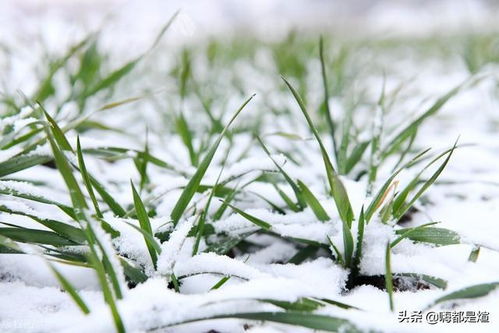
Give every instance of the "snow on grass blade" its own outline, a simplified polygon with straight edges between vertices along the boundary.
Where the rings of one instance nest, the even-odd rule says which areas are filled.
[[[56,206],[71,217],[74,218],[74,212],[72,207],[66,205],[56,201],[47,198],[42,196],[36,195],[27,191],[20,191],[14,187],[10,186],[6,183],[0,181],[0,194],[10,195],[16,197],[32,201]]]
[[[279,307],[285,310],[290,311],[310,312],[324,306],[324,304],[310,298],[303,297],[293,302],[277,300],[267,299],[261,299],[260,301],[274,305]]]
[[[132,182],[131,181],[131,186],[133,194],[133,198],[135,209],[140,226],[140,228],[152,238],[153,236],[152,230],[148,215],[143,203]],[[158,252],[154,244],[150,241],[149,237],[144,237],[153,265],[155,269],[157,268]]]
[[[487,283],[470,286],[450,293],[435,300],[424,309],[426,310],[438,304],[449,301],[452,301],[477,298],[486,296],[493,291],[495,291],[499,286],[499,282],[494,282],[490,283]]]
[[[0,253],[24,253],[15,241],[9,238],[2,235],[0,235]]]
[[[73,246],[78,244],[72,241],[60,236],[56,233],[50,231],[33,229],[27,228],[0,228],[0,235],[4,236],[16,241],[25,243],[38,244],[46,244],[56,246]]]
[[[230,126],[239,114],[255,95],[253,95],[246,100],[234,114],[206,155],[199,165],[197,170],[184,189],[172,211],[171,216],[174,226],[178,223],[180,219],[200,184],[202,179],[208,168],[225,134]]]
[[[32,167],[38,165],[46,163],[52,160],[52,157],[47,155],[29,154],[15,156],[5,161],[0,163],[0,178]]]
[[[399,237],[407,238],[417,242],[422,242],[429,243],[441,246],[457,244],[460,244],[461,240],[459,234],[451,230],[443,228],[431,227],[427,226],[435,223],[424,225],[414,228],[407,228],[396,230],[397,234],[402,235]],[[395,242],[399,239],[397,239],[393,242]],[[394,246],[398,243],[397,241]]]
[[[271,224],[268,223],[250,214],[246,213],[243,211],[234,206],[223,201],[221,202],[223,202],[237,213],[242,216],[246,219],[262,229],[269,230],[271,229]]]
[[[0,205],[0,211],[5,212],[9,214],[24,216],[28,217],[50,229],[57,233],[59,235],[78,244],[83,244],[85,240],[85,236],[81,229],[75,227],[66,223],[54,220],[48,219],[43,219],[31,214],[25,212],[12,210]]]
[[[331,192],[336,204],[341,219],[346,222],[350,229],[353,218],[353,213],[346,190],[332,164],[326,149],[321,139],[318,131],[315,127],[311,119],[301,98],[298,93],[286,79],[283,76],[282,78],[289,89],[292,93],[306,119],[306,120],[316,139],[319,144],[325,167],[328,181],[330,186]]]
[[[474,246],[470,253],[469,258],[468,256],[468,261],[472,262],[476,262],[478,259],[480,252],[481,247],[479,246]]]
[[[419,279],[421,279],[426,282],[438,288],[442,289],[446,289],[448,284],[446,280],[436,277],[424,274],[414,273],[398,273],[397,275]]]
[[[339,332],[358,333],[362,332],[351,322],[342,318],[304,312],[292,311],[285,312],[260,312],[240,313],[212,316],[187,320],[149,330],[150,331],[155,331],[167,327],[175,326],[186,323],[208,320],[217,319],[235,318],[259,321],[267,321],[296,326],[304,327],[316,330],[320,330],[330,332]]]

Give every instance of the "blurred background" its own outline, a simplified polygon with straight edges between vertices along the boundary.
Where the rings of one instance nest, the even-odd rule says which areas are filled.
[[[358,34],[426,34],[434,32],[446,32],[465,29],[496,29],[499,0],[354,0],[349,1],[327,0],[254,0],[250,1],[228,0],[166,0],[127,1],[119,0],[1,0],[0,5],[0,31],[2,38],[35,31],[57,32],[59,37],[65,33],[72,34],[81,28],[94,29],[101,25],[111,24],[110,17],[115,17],[112,21],[113,29],[120,29],[128,32],[132,36],[139,36],[150,31],[154,31],[178,9],[182,10],[181,25],[176,38],[198,37],[208,34],[231,34],[235,32],[248,31],[258,33],[267,38],[277,37],[291,28],[298,29],[336,29]],[[60,30],[62,24],[65,28]]]

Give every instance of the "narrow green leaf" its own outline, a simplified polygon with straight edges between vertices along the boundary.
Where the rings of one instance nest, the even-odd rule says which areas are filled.
[[[230,278],[230,276],[225,276],[219,280],[214,286],[210,288],[210,290],[214,290],[218,289],[227,282]]]
[[[235,318],[259,321],[267,321],[309,328],[311,329],[332,332],[339,332],[360,333],[361,331],[353,324],[349,321],[345,319],[323,315],[299,312],[295,311],[289,311],[285,312],[264,312],[242,313],[238,313],[191,319],[160,327],[165,327],[178,325],[190,322],[194,322],[213,319]]]
[[[84,301],[73,286],[50,262],[47,262],[47,263],[59,282],[66,292],[70,295],[73,300],[84,314],[86,314],[90,313],[90,310]]]
[[[100,218],[103,216],[101,212],[96,198],[93,189],[88,172],[87,171],[82,152],[80,142],[79,135],[77,138],[77,153],[78,161],[80,172],[84,181],[87,191],[88,192],[94,207],[97,216]]]
[[[148,215],[143,203],[132,182],[131,184],[135,209],[139,223],[141,228],[145,233],[149,234],[152,239],[153,236],[152,230]],[[152,244],[148,238],[148,237],[143,236],[146,243],[149,253],[151,257],[154,268],[156,269],[157,265],[157,256],[158,252],[157,252],[153,242]]]
[[[56,165],[64,180],[68,188],[73,205],[77,218],[81,218],[83,211],[88,208],[85,198],[79,186],[77,181],[72,172],[71,167],[64,154],[60,149],[58,144],[56,143],[54,134],[54,128],[55,127],[51,126],[51,130],[46,130],[47,134],[55,159]],[[64,146],[67,142],[67,139],[65,142],[59,137],[59,138]]]
[[[491,283],[479,284],[467,287],[450,293],[435,300],[424,309],[426,310],[438,304],[448,301],[452,301],[466,299],[471,299],[476,298],[483,297],[495,290],[499,287],[499,282],[493,282]]]
[[[458,85],[436,100],[434,104],[429,108],[421,115],[405,127],[389,142],[384,150],[383,155],[383,159],[390,155],[397,150],[400,145],[413,135],[414,131],[428,118],[436,113],[453,97],[460,91],[466,82],[465,82]]]
[[[175,119],[175,123],[177,132],[182,140],[188,151],[192,166],[197,166],[197,155],[194,149],[193,142],[193,138],[192,133],[184,116],[181,112]]]
[[[60,236],[55,233],[50,231],[33,229],[25,228],[0,228],[0,235],[7,237],[15,241],[26,243],[39,244],[46,244],[56,246],[66,246],[79,245],[72,241]]]
[[[116,202],[111,194],[109,194],[102,184],[96,179],[90,175],[89,176],[90,182],[93,187],[99,194],[103,200],[109,207],[114,214],[119,217],[124,217],[126,214],[126,212],[122,206]]]
[[[447,245],[460,244],[460,236],[455,232],[451,230],[443,228],[429,227],[425,227],[423,228],[407,228],[396,230],[396,233],[402,235],[406,234],[407,235],[403,238],[407,238],[417,242],[423,242],[443,246]]]
[[[197,170],[184,189],[173,209],[171,214],[171,218],[175,226],[177,224],[199,186],[201,181],[213,158],[225,134],[230,126],[239,114],[254,96],[254,95],[245,101],[232,117],[215,142],[199,165]]]
[[[306,207],[306,203],[302,195],[300,188],[298,186],[293,180],[284,170],[275,160],[272,156],[270,152],[261,139],[257,135],[257,139],[261,146],[264,151],[274,164],[290,186],[295,194],[297,201],[299,205],[302,209]],[[289,203],[288,206],[290,206]]]
[[[343,229],[342,228],[343,236],[344,250],[344,254],[345,266],[347,267],[351,267],[354,247],[354,243],[352,234],[349,226],[348,226],[346,221],[342,221]]]
[[[370,143],[371,142],[365,141],[367,142],[362,142],[355,146],[352,152],[346,161],[345,172],[345,174],[348,174],[355,166],[359,162]]]
[[[447,287],[447,281],[443,279],[436,277],[424,274],[414,273],[398,273],[398,275],[408,277],[419,279],[421,279],[426,282],[433,285],[434,286],[441,289],[446,289]]]
[[[468,258],[468,261],[473,262],[475,263],[478,259],[481,247],[479,246],[474,246]]]
[[[452,149],[448,153],[446,158],[440,166],[432,175],[423,185],[409,202],[404,205],[401,204],[401,207],[397,209],[394,216],[397,220],[401,218],[409,208],[413,206],[413,205],[421,196],[437,179],[443,171],[447,165],[453,153],[457,146],[457,140]],[[412,183],[408,186],[409,190],[416,184]],[[435,158],[429,165],[436,161]],[[416,179],[420,176],[418,175]]]
[[[266,230],[270,230],[272,225],[264,221],[237,208],[230,204],[226,203],[230,208],[231,208],[237,213],[245,218],[249,221],[261,228],[262,228]]]
[[[378,191],[374,198],[369,205],[366,211],[365,217],[367,223],[369,222],[376,211],[382,203],[385,194],[391,185],[396,176],[403,170],[409,167],[413,164],[417,162],[423,155],[427,153],[430,149],[427,149],[422,152],[418,154],[413,158],[398,169],[385,181],[383,185]]]
[[[302,182],[298,179],[297,183],[300,189],[304,199],[308,205],[312,210],[317,218],[321,221],[324,222],[330,220],[330,218],[318,200],[308,187]]]
[[[287,263],[290,264],[296,264],[296,265],[300,264],[307,259],[312,257],[316,254],[319,249],[317,246],[312,245],[308,245],[300,249],[293,257],[289,259]]]
[[[364,235],[365,224],[365,220],[364,207],[362,207],[361,210],[360,216],[358,222],[357,235],[355,251],[352,262],[352,273],[353,277],[357,276],[360,270],[360,264],[362,256],[362,251]]]
[[[394,310],[393,291],[393,285],[391,267],[391,248],[389,242],[386,246],[385,259],[385,286],[388,294],[389,300],[390,309],[393,313]]]
[[[5,161],[0,163],[0,177],[2,177],[30,168],[34,166],[43,164],[48,162],[52,160],[52,156],[44,155],[33,154],[27,153],[29,154],[20,155],[12,157]]]
[[[412,228],[410,228],[404,229],[408,231],[406,231],[402,233],[399,237],[390,243],[390,247],[392,248],[402,241],[403,239],[408,238],[412,235],[411,234],[417,233],[419,230],[427,227],[433,225],[437,224],[439,222],[432,222],[430,223],[425,224]]]
[[[319,144],[321,151],[332,195],[335,201],[341,219],[347,223],[348,227],[350,227],[353,219],[353,213],[346,190],[334,168],[330,160],[325,147],[323,144],[319,134],[312,121],[300,96],[287,80],[283,77],[284,81],[293,95],[306,119],[308,124]]]

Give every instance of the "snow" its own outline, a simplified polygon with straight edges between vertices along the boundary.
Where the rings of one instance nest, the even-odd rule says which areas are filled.
[[[127,133],[89,131],[80,134],[83,148],[126,147],[125,159],[107,162],[85,153],[87,168],[128,212],[133,204],[129,180],[138,183],[139,175],[132,161],[144,147],[146,124],[149,129],[150,153],[173,164],[179,173],[148,163],[150,180],[142,196],[146,204],[155,204],[156,217],[150,219],[153,231],[172,231],[168,240],[163,242],[155,271],[143,236],[127,223],[139,225],[133,217],[120,218],[107,211],[103,219],[121,234],[113,240],[93,217],[87,216],[119,277],[124,296],[117,306],[129,332],[140,332],[219,314],[258,311],[281,311],[277,307],[257,300],[272,299],[292,302],[302,297],[327,298],[353,305],[365,311],[345,310],[329,305],[316,312],[349,319],[362,329],[389,332],[441,332],[450,326],[398,324],[397,311],[422,309],[440,296],[470,285],[499,281],[499,229],[497,222],[499,206],[497,64],[483,69],[481,82],[467,86],[420,129],[414,147],[439,152],[449,148],[458,136],[460,144],[438,184],[432,187],[404,227],[415,226],[434,221],[442,222],[437,226],[457,231],[463,244],[439,247],[403,240],[392,249],[392,270],[395,274],[422,273],[449,281],[447,290],[395,291],[395,313],[390,312],[387,293],[371,285],[360,285],[345,293],[348,271],[329,259],[326,249],[319,250],[320,257],[296,265],[287,262],[297,253],[297,247],[273,234],[316,242],[328,247],[328,236],[342,254],[344,250],[342,227],[335,204],[329,194],[321,154],[294,101],[281,88],[273,54],[263,47],[250,59],[240,59],[231,67],[215,73],[206,59],[193,55],[198,77],[216,76],[213,86],[203,88],[224,93],[224,103],[213,103],[212,112],[226,122],[230,114],[239,107],[244,94],[258,93],[233,128],[251,127],[258,117],[264,122],[259,133],[279,166],[309,187],[332,220],[319,222],[311,209],[279,215],[261,196],[283,208],[287,205],[270,183],[252,182],[261,175],[276,175],[279,171],[250,134],[234,131],[232,148],[224,139],[201,184],[213,184],[224,164],[220,182],[236,179],[227,185],[238,190],[232,205],[270,224],[272,234],[254,234],[246,238],[252,249],[246,254],[235,250],[229,255],[210,253],[191,254],[195,238],[189,235],[207,201],[211,190],[195,194],[183,218],[174,228],[169,216],[183,189],[195,171],[181,139],[167,131],[171,117],[169,106],[158,111],[154,103],[175,104],[176,84],[164,79],[176,60],[164,56],[172,46],[200,43],[209,36],[226,38],[248,28],[257,37],[268,41],[278,39],[293,26],[312,33],[325,29],[364,30],[374,38],[387,32],[398,37],[422,37],[436,32],[487,31],[497,28],[497,7],[481,1],[434,1],[419,5],[412,1],[376,1],[362,9],[329,1],[297,1],[292,6],[283,1],[253,1],[238,5],[229,0],[197,1],[187,4],[160,48],[139,70],[137,79],[108,99],[91,100],[88,117],[117,128],[125,128]],[[149,46],[158,28],[181,2],[131,1],[124,5],[115,0],[70,3],[26,0],[0,2],[0,42],[13,50],[7,60],[0,57],[1,90],[10,93],[18,89],[29,94],[37,88],[39,65],[45,47],[56,55],[104,21],[106,13],[114,13],[102,32],[102,47],[110,52],[113,65],[123,63]],[[93,270],[54,262],[58,270],[72,283],[92,310],[89,316],[82,315],[33,246],[22,245],[30,254],[0,254],[0,332],[112,332],[115,327]],[[376,131],[404,126],[428,108],[439,97],[468,78],[468,72],[457,54],[444,59],[431,55],[422,55],[409,48],[378,55],[368,49],[359,59],[359,68],[366,68],[358,88],[368,101],[377,101],[383,79],[390,94],[402,86],[392,110],[383,115],[380,107],[360,106],[358,119]],[[0,181],[0,190],[44,197],[65,204],[70,202],[58,171],[39,165]],[[374,218],[365,227],[361,273],[367,275],[384,275],[386,244],[397,237],[392,226]],[[49,230],[23,214],[72,223],[69,217],[53,205],[34,202],[9,195],[0,196],[0,205],[22,214],[0,213],[0,221],[23,227]],[[311,332],[306,328],[225,318],[165,328],[165,332],[219,331],[224,332]],[[496,332],[499,313],[498,290],[485,297],[458,303],[452,310],[491,312],[492,323],[478,326],[452,325],[452,331]],[[221,219],[212,223],[217,233],[236,237],[259,228],[229,207]],[[342,176],[356,217],[369,202],[366,182]],[[312,74],[304,80],[311,93],[306,99],[310,110],[317,110],[321,102],[320,65],[315,58],[305,65]],[[150,279],[128,290],[115,252],[143,269]],[[204,140],[208,120],[198,115],[199,101],[186,99],[183,106],[192,130]],[[16,132],[36,121],[30,107],[24,107],[19,114],[0,119],[0,133],[11,126]],[[140,101],[116,109],[96,111],[107,103],[138,95],[152,89],[155,93]],[[74,103],[65,105],[57,116],[62,124],[69,124],[77,117],[78,107]],[[346,107],[338,96],[331,96],[330,105],[334,117],[340,117]],[[415,174],[417,168],[402,172],[395,178],[401,189]],[[19,146],[0,151],[0,162],[6,161],[22,150]],[[395,159],[379,170],[378,188],[391,172]],[[168,288],[172,273],[182,280],[179,294]],[[58,100],[66,98],[68,84],[57,79]],[[467,261],[474,244],[482,246],[477,263]],[[45,156],[52,154],[48,145],[42,145],[28,154]],[[223,204],[214,197],[207,213],[208,218]],[[289,117],[277,116],[268,109],[289,110]],[[294,199],[292,188],[281,182],[282,191]],[[220,289],[210,290],[224,277],[231,277]],[[282,154],[295,151],[299,165]],[[331,23],[331,13],[343,13],[339,22]],[[279,132],[291,133],[301,139],[293,140],[280,136]],[[72,131],[67,136],[73,146],[77,139]],[[28,180],[43,180],[43,186],[29,184]],[[40,41],[27,44],[34,36],[42,36]],[[233,85],[240,80],[242,95]],[[201,251],[210,245],[200,242]],[[369,131],[359,137],[369,139]],[[351,231],[356,236],[356,220]],[[448,309],[443,304],[434,309]],[[53,110],[50,100],[46,109]]]

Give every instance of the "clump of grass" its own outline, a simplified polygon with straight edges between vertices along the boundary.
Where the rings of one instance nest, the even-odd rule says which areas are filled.
[[[377,110],[375,119],[369,123],[357,123],[359,110],[354,105],[335,120],[330,104],[331,96],[341,99],[353,77],[349,68],[354,51],[352,46],[342,48],[333,59],[329,59],[323,38],[319,43],[320,85],[323,89],[323,100],[315,110],[307,102],[307,59],[317,49],[312,42],[302,43],[293,33],[284,41],[264,47],[270,48],[276,70],[283,75],[284,84],[275,84],[278,92],[287,88],[286,97],[294,103],[278,109],[264,93],[259,106],[275,118],[284,117],[289,128],[275,133],[284,139],[303,141],[290,124],[309,131],[317,148],[326,185],[325,198],[303,179],[299,179],[281,163],[272,152],[280,152],[298,168],[308,168],[301,151],[267,144],[265,113],[251,110],[251,116],[234,129],[233,124],[245,108],[249,108],[254,95],[246,99],[235,112],[226,104],[227,83],[218,90],[211,80],[218,80],[215,74],[204,80],[196,76],[195,50],[183,49],[179,62],[169,75],[178,88],[178,102],[168,113],[172,120],[158,135],[152,128],[139,133],[146,138],[143,148],[114,146],[85,147],[78,136],[90,131],[101,133],[116,132],[133,136],[127,129],[117,129],[92,119],[94,112],[88,109],[97,100],[103,101],[99,112],[111,111],[132,102],[154,100],[154,96],[135,97],[113,101],[101,95],[113,96],[113,90],[150,54],[173,21],[173,16],[147,52],[108,73],[104,73],[105,56],[99,52],[97,36],[91,35],[79,42],[64,55],[51,60],[47,73],[32,96],[23,96],[22,104],[32,119],[22,127],[9,126],[1,131],[0,146],[3,152],[14,152],[8,160],[0,162],[1,194],[34,203],[52,206],[66,214],[60,220],[48,219],[33,213],[1,205],[0,211],[28,218],[40,224],[45,230],[28,228],[8,222],[0,230],[0,253],[24,253],[20,243],[32,244],[42,252],[61,285],[85,314],[92,311],[68,279],[57,270],[53,262],[89,267],[95,271],[118,333],[126,329],[119,307],[128,290],[154,276],[161,275],[173,291],[180,292],[184,277],[160,272],[160,260],[170,240],[186,221],[195,221],[184,237],[193,239],[192,256],[212,252],[222,255],[250,255],[256,245],[250,236],[263,235],[292,244],[296,252],[286,263],[298,264],[324,256],[347,272],[345,292],[375,278],[363,274],[361,266],[364,254],[364,234],[369,223],[382,223],[394,229],[392,237],[386,246],[383,285],[389,296],[390,310],[394,310],[395,278],[415,278],[445,290],[446,280],[416,272],[393,274],[391,270],[391,250],[404,240],[441,246],[461,243],[460,236],[454,231],[434,226],[435,222],[404,228],[398,224],[435,183],[450,161],[458,143],[431,158],[428,149],[418,153],[414,148],[418,130],[423,123],[430,120],[448,101],[468,85],[469,80],[447,92],[409,123],[390,131],[382,124],[389,112],[388,94],[383,86],[381,97],[369,106]],[[343,318],[312,313],[323,306],[359,311],[350,305],[324,298],[304,297],[294,302],[272,299],[251,300],[279,308],[281,312],[241,312],[204,316],[148,329],[153,331],[180,324],[209,319],[234,318],[281,323],[328,331],[360,331],[355,324]],[[276,192],[282,203],[276,203],[264,193],[256,193],[269,210],[287,216],[309,209],[318,223],[337,226],[341,233],[342,246],[334,243],[329,234],[321,241],[280,233],[272,221],[256,216],[243,207],[246,198],[254,196],[246,187],[256,183],[267,186]],[[7,182],[26,183],[15,173],[40,166],[56,169],[64,181],[70,204],[8,186]],[[142,237],[151,267],[122,253],[112,241],[120,238],[120,230],[109,221],[111,217],[121,218]],[[100,179],[87,164],[89,158],[112,168],[121,161],[132,160],[136,174],[120,181],[119,190],[132,189],[127,203],[110,189],[117,185]],[[232,149],[239,155],[231,161],[239,162],[255,152],[254,145],[272,162],[274,173],[264,169],[236,172],[225,178],[223,171]],[[158,215],[160,195],[155,192],[165,172],[185,180],[168,212]],[[153,143],[165,133],[177,140],[188,159],[188,165],[184,165],[177,159],[154,155]],[[471,287],[436,300],[432,305],[450,300],[483,296],[496,288],[496,284]],[[363,208],[352,207],[346,178],[366,183],[368,189]],[[238,214],[252,224],[251,228],[237,234],[218,228],[218,224],[232,214]],[[54,75],[65,72],[71,85],[69,96],[56,101]],[[225,74],[225,69],[216,66],[222,44],[211,42],[204,55],[215,69]],[[247,45],[231,49],[230,61],[253,56],[255,49]],[[7,98],[7,111],[0,120],[10,117],[26,118],[13,98]],[[405,187],[398,188],[397,177],[401,172],[420,167]],[[79,112],[70,119],[61,118],[62,107],[75,101]],[[218,177],[212,184],[205,179],[209,169],[219,166]],[[221,289],[232,276],[222,271],[223,276],[211,289]],[[252,138],[248,148],[236,147],[238,136]],[[42,177],[30,185],[45,190],[50,187]],[[200,130],[198,126],[200,114],[204,115],[208,125]],[[76,72],[71,72],[67,63],[74,60],[78,63]],[[193,114],[185,105],[196,105],[201,111]],[[361,130],[371,129],[369,138],[361,137]],[[151,222],[160,218],[165,221],[159,228]],[[236,75],[228,85],[237,85],[241,77]],[[393,171],[384,177],[380,170],[388,167]],[[271,73],[272,82],[279,80],[279,73]],[[72,144],[70,134],[77,136],[76,145]],[[474,251],[471,261],[476,261],[479,251]],[[230,91],[238,96],[243,87]],[[85,251],[74,251],[74,246],[83,247]],[[48,145],[51,152],[41,149]]]

